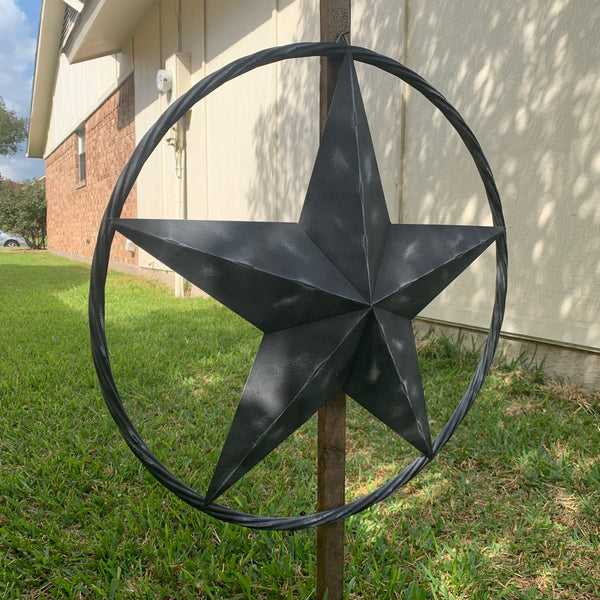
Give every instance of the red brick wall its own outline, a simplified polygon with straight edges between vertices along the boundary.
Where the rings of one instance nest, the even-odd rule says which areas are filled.
[[[48,248],[59,252],[89,257],[93,254],[100,222],[115,183],[135,147],[135,116],[133,76],[130,76],[122,85],[85,123],[86,179],[79,182],[78,136],[75,132],[57,148],[46,160],[46,179]],[[117,233],[112,246],[111,256],[114,261],[128,265],[137,265],[137,256],[125,250],[125,239]],[[136,217],[138,212],[135,186],[123,207],[122,217]]]

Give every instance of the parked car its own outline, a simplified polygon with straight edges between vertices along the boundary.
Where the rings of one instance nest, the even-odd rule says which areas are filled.
[[[7,233],[1,230],[0,231],[0,246],[9,247],[28,247],[27,243],[21,236],[14,234]]]

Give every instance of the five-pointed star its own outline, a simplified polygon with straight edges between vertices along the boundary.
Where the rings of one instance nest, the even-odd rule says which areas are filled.
[[[305,200],[299,223],[139,220],[115,219],[114,227],[145,250],[265,332],[206,495],[206,502],[212,502],[304,423],[337,391],[342,390],[428,457],[433,451],[411,320],[497,238],[504,229],[495,227],[390,224],[367,120],[350,53],[344,60]]]

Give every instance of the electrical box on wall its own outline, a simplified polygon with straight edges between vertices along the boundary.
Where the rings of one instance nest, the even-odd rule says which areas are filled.
[[[159,92],[164,93],[171,91],[173,82],[173,74],[171,70],[165,69],[158,69],[156,76],[156,86]]]

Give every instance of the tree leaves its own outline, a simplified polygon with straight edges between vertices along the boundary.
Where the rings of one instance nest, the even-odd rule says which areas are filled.
[[[25,182],[21,184],[0,178],[0,226],[9,231],[21,234],[32,249],[44,248],[46,243],[46,206],[45,183],[40,181]]]
[[[0,97],[0,156],[13,155],[17,152],[19,144],[25,140],[27,136],[27,128],[28,124],[27,119],[18,117],[14,110],[8,110],[2,97]]]

